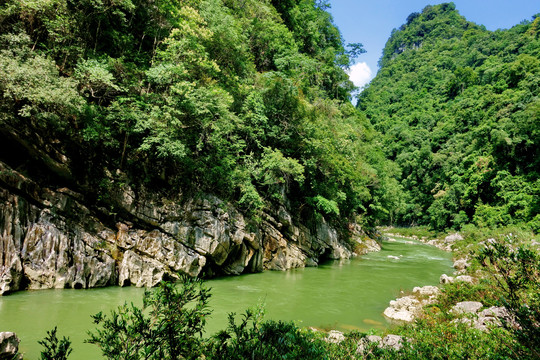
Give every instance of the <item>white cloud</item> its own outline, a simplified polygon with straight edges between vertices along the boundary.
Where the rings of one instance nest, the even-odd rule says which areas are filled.
[[[353,82],[355,86],[361,88],[368,83],[372,78],[372,71],[366,62],[361,62],[351,66],[348,72],[349,78]]]

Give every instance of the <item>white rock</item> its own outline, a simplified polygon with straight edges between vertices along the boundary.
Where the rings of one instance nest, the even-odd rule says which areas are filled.
[[[454,262],[453,267],[457,270],[463,270],[469,267],[470,265],[470,264],[467,259],[459,259]]]
[[[453,283],[455,279],[454,278],[454,277],[449,276],[446,274],[442,274],[439,281],[440,281],[441,284]]]
[[[327,341],[331,343],[340,343],[345,340],[345,337],[343,333],[339,331],[335,330],[330,330],[327,337]]]
[[[384,348],[390,348],[396,350],[400,350],[403,346],[403,339],[402,337],[397,335],[390,334],[385,336],[382,340],[379,345],[379,347]]]
[[[466,275],[460,275],[456,277],[456,281],[459,281],[468,283],[472,283],[474,282],[474,278],[470,276]]]
[[[455,233],[455,234],[448,235],[444,240],[448,243],[452,243],[456,241],[460,241],[464,239],[463,238],[459,233]]]
[[[440,289],[438,287],[434,286],[426,286],[422,287],[414,287],[413,289],[413,293],[418,294],[424,296],[428,296],[437,295],[440,293]]]
[[[406,310],[401,309],[399,310],[389,307],[387,308],[386,308],[383,314],[390,319],[398,321],[411,322],[414,320],[414,316],[413,312]]]
[[[484,306],[481,302],[471,301],[463,301],[465,302],[460,302],[455,305],[451,310],[452,313],[458,314],[471,313],[475,313]]]
[[[358,354],[364,354],[364,353],[371,344],[374,343],[380,344],[381,340],[383,339],[379,336],[373,335],[369,335],[359,340],[358,345],[356,352]]]

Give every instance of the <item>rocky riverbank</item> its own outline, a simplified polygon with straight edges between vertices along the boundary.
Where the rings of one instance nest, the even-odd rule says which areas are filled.
[[[0,294],[26,289],[67,288],[88,288],[112,285],[154,286],[166,276],[180,272],[196,276],[230,275],[267,270],[282,270],[306,266],[316,266],[320,260],[348,258],[363,253],[381,249],[377,242],[368,238],[357,224],[349,224],[349,234],[342,234],[323,219],[311,228],[305,227],[285,206],[281,206],[254,223],[229,204],[210,194],[201,194],[194,198],[162,198],[157,194],[140,189],[136,191],[125,184],[119,184],[111,202],[115,204],[115,214],[108,209],[93,207],[83,193],[64,187],[44,186],[0,162]]]
[[[386,236],[406,238],[408,239],[420,241],[424,243],[429,245],[434,246],[444,251],[451,251],[454,244],[458,241],[464,240],[463,238],[459,233],[455,233],[447,236],[443,239],[430,239],[426,237],[420,237],[415,235],[411,236],[406,236],[392,233],[388,232],[384,232]]]
[[[405,323],[413,323],[415,319],[422,316],[424,307],[430,305],[437,304],[438,298],[441,293],[440,287],[435,286],[414,287],[412,294],[401,297],[391,301],[384,312],[385,317],[393,321]],[[485,331],[494,326],[502,326],[503,321],[507,323],[513,321],[508,311],[503,307],[495,307],[497,306],[486,307],[481,302],[475,301],[462,301],[456,303],[449,312],[457,318],[453,322],[460,323],[465,323],[474,328]],[[450,276],[446,274],[442,274],[440,278],[440,285],[445,284],[459,282],[466,284],[474,284],[479,280],[469,275],[463,275],[470,264],[469,258],[460,258],[454,260],[454,276]],[[413,236],[412,238],[446,251],[451,251],[453,245],[457,242],[464,239],[458,234],[453,234],[448,236],[442,241],[437,239],[433,240],[419,239]],[[398,235],[385,234],[391,236],[400,236]]]
[[[389,305],[384,312],[385,317],[391,320],[401,322],[413,322],[416,318],[422,314],[423,307],[429,305],[434,304],[437,300],[440,290],[437,286],[425,286],[421,287],[414,287],[411,294],[390,301]],[[474,281],[471,276],[461,275],[470,264],[467,259],[455,259],[453,265],[455,278],[446,274],[442,274],[440,278],[440,284],[444,284],[450,282],[459,281],[471,283]],[[414,236],[408,238],[417,240],[445,251],[451,251],[454,244],[463,239],[458,233],[447,236],[444,240],[435,239],[429,240],[425,238],[419,238]],[[402,237],[404,236],[387,233],[384,235],[391,236]]]

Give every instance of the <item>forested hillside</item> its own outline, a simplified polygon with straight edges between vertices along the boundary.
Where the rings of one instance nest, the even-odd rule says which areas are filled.
[[[27,2],[8,0],[0,8],[0,120],[2,135],[2,160],[40,182],[67,185],[85,193],[96,206],[117,211],[108,194],[125,185],[165,193],[181,194],[211,193],[233,202],[246,214],[256,220],[263,209],[283,204],[308,220],[321,214],[334,222],[359,215],[368,226],[389,208],[385,187],[391,167],[373,143],[374,132],[366,119],[349,102],[353,86],[344,70],[350,64],[349,53],[362,51],[357,43],[348,51],[324,6],[315,0],[271,1],[239,0],[140,0],[100,1],[42,0]]]
[[[166,276],[180,274],[209,276],[313,266],[325,259],[347,258],[380,247],[371,237],[375,224],[390,210],[397,189],[393,166],[374,139],[378,136],[364,115],[350,103],[350,93],[354,88],[346,73],[352,57],[364,52],[361,44],[345,45],[324,3],[314,0],[277,1],[241,0],[9,0],[0,3],[0,294],[30,288],[83,288],[113,285],[154,286]]]
[[[398,206],[388,221],[404,224],[427,224],[437,229],[449,227],[459,228],[466,223],[492,227],[515,224],[525,224],[537,232],[540,230],[540,30],[540,18],[536,16],[508,30],[488,31],[483,27],[467,21],[456,11],[453,3],[427,7],[420,13],[411,13],[406,23],[392,33],[380,61],[381,69],[368,88],[361,93],[358,105],[378,132],[383,134],[381,142],[387,157],[397,164],[401,173],[399,178],[403,193]]]

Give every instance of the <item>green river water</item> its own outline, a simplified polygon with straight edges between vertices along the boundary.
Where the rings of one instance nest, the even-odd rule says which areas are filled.
[[[293,320],[299,325],[327,329],[366,331],[373,328],[383,329],[389,325],[382,314],[389,301],[399,296],[400,290],[410,290],[415,286],[436,285],[441,274],[452,272],[451,254],[415,241],[399,239],[384,242],[382,251],[349,260],[328,262],[315,268],[296,269],[284,272],[268,271],[263,273],[221,278],[207,281],[207,286],[213,288],[210,303],[213,313],[207,325],[207,333],[211,334],[226,327],[227,314],[231,312],[242,313],[247,308],[262,303],[266,306],[266,319]],[[102,311],[106,313],[127,301],[141,306],[143,289],[131,287],[124,288],[111,287],[100,289],[74,290],[69,289],[32,291],[21,292],[0,298],[0,331],[14,331],[21,338],[20,351],[25,353],[25,359],[38,359],[41,348],[37,341],[43,339],[47,331],[57,325],[59,334],[71,338],[74,350],[70,359],[81,360],[99,359],[99,351],[97,346],[83,343],[88,331],[94,328],[90,315]],[[399,256],[399,261],[389,256]]]

